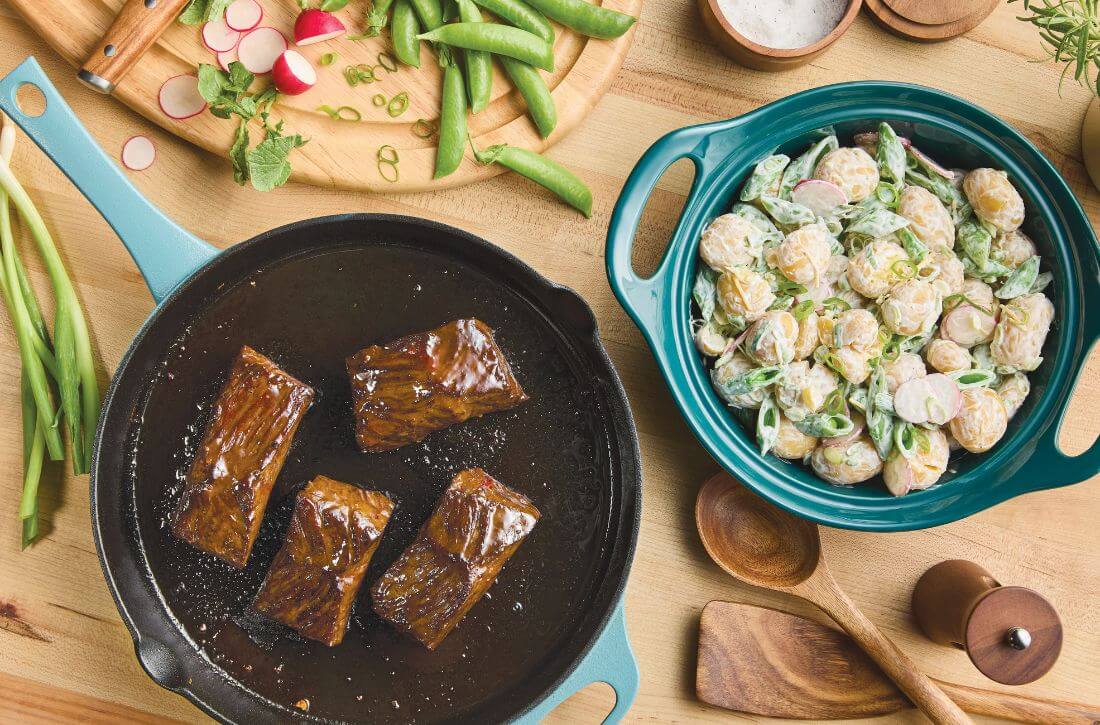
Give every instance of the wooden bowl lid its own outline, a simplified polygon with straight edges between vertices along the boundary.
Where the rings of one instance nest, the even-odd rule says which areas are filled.
[[[996,588],[980,600],[971,613],[966,626],[966,650],[972,662],[984,675],[997,682],[1008,685],[1026,684],[1040,678],[1052,668],[1059,656],[1063,639],[1063,631],[1059,616],[1050,603],[1038,593],[1023,587],[1009,586]]]
[[[997,6],[1000,0],[865,0],[864,5],[875,20],[892,32],[902,37],[922,42],[938,42],[954,38],[971,30],[983,21]]]

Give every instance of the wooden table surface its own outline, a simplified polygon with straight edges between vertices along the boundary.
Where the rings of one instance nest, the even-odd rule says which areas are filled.
[[[392,212],[427,217],[468,229],[519,255],[549,278],[577,289],[596,310],[603,339],[624,381],[636,414],[645,470],[643,523],[627,600],[628,624],[643,680],[629,720],[667,722],[732,721],[742,716],[698,704],[693,695],[697,623],[702,606],[716,598],[765,604],[809,615],[808,608],[734,583],[707,559],[694,531],[692,509],[699,483],[717,469],[680,420],[643,339],[613,298],[603,274],[604,230],[623,180],[642,152],[659,136],[683,125],[731,117],[798,90],[838,81],[882,78],[917,82],[952,91],[999,114],[1037,143],[1067,178],[1095,222],[1100,216],[1100,195],[1087,183],[1078,148],[1078,128],[1090,96],[1070,82],[1058,96],[1058,68],[1029,61],[1040,56],[1035,30],[1013,19],[1019,5],[1004,6],[970,35],[935,47],[895,40],[863,16],[831,50],[807,67],[779,76],[746,71],[723,58],[705,35],[691,0],[647,0],[632,51],[608,95],[551,154],[579,172],[596,193],[594,217],[586,221],[512,174],[458,190],[403,196],[370,196],[292,185],[266,196],[234,185],[225,162],[169,136],[117,103],[80,88],[72,74],[0,1],[0,75],[33,52],[101,144],[113,155],[134,132],[150,135],[160,151],[155,167],[133,178],[142,191],[173,218],[219,247],[300,218],[350,211]],[[101,574],[89,527],[87,481],[51,472],[41,493],[44,537],[33,548],[20,553],[17,508],[20,486],[19,363],[8,319],[0,319],[0,598],[0,722],[205,721],[187,701],[154,685],[140,669]],[[934,646],[916,632],[907,606],[911,588],[924,568],[945,558],[971,558],[1008,583],[1032,587],[1052,600],[1065,623],[1065,647],[1053,672],[1019,692],[1100,704],[1100,480],[1027,496],[961,522],[922,532],[878,536],[830,530],[823,535],[835,575],[859,606],[933,676],[969,685],[996,687],[977,673],[963,653]],[[59,241],[89,314],[104,384],[153,304],[136,269],[107,225],[46,158],[21,137],[14,164]],[[667,173],[647,212],[639,240],[639,267],[653,266],[672,228],[691,179],[686,161]],[[1095,362],[1084,377],[1064,427],[1062,443],[1071,454],[1085,449],[1100,427],[1093,412],[1100,404],[1100,379]],[[610,707],[609,687],[597,684],[570,700],[550,718],[556,722],[596,723]],[[43,271],[33,255],[29,266],[38,289],[48,289]],[[893,721],[920,721],[915,713]]]

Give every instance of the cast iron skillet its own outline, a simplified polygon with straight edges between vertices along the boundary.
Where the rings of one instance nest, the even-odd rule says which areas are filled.
[[[220,254],[170,222],[145,201],[95,145],[31,58],[0,83],[0,105],[62,168],[120,234],[161,302],[127,351],[109,388],[100,421],[91,477],[92,521],[104,572],[144,668],[159,685],[180,693],[218,720],[255,723],[294,719],[357,722],[472,722],[533,721],[588,681],[609,680],[619,697],[612,719],[626,712],[637,686],[637,670],[625,638],[620,604],[638,530],[640,473],[636,434],[623,390],[597,336],[595,318],[573,291],[552,284],[514,257],[478,238],[447,226],[407,217],[360,214],[308,220],[273,230]],[[487,595],[434,654],[395,632],[373,614],[364,585],[344,644],[334,648],[307,641],[248,607],[286,530],[295,492],[318,472],[387,492],[398,504],[367,578],[372,582],[412,539],[455,472],[476,464],[531,497],[544,517]],[[212,404],[233,358],[246,342],[319,391],[318,399],[303,421],[272,498],[247,569],[236,571],[170,536],[168,520]],[[365,345],[424,330],[460,316],[477,316],[492,326],[532,401],[517,409],[432,434],[424,443],[384,454],[363,455],[355,447],[344,358]],[[47,98],[47,111],[36,119],[21,114],[13,98],[16,88],[30,81]]]

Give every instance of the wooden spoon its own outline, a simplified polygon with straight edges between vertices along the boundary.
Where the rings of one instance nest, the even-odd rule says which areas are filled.
[[[813,603],[834,619],[933,722],[957,724],[971,722],[964,712],[861,613],[835,582],[824,560],[817,526],[769,504],[743,487],[723,472],[706,481],[698,495],[696,505],[696,523],[703,545],[713,560],[730,575],[752,585],[793,594]]]
[[[912,705],[851,638],[838,630],[798,616],[758,606],[713,600],[704,608],[700,621],[696,690],[700,700],[727,709],[776,718],[827,720],[864,718],[892,714]],[[936,682],[957,704],[970,713],[1018,721],[1054,725],[1090,725],[1100,721],[1100,709],[1083,705],[1021,696],[1008,692],[990,691],[942,682]]]

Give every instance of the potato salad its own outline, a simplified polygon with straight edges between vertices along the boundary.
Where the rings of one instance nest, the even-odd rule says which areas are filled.
[[[943,478],[953,449],[984,454],[996,445],[1031,390],[1027,374],[1039,367],[1055,310],[1043,290],[1052,281],[1031,239],[1020,230],[1026,213],[1023,199],[1004,171],[985,167],[967,171],[944,168],[882,122],[876,131],[856,135],[848,148],[828,129],[801,156],[771,155],[756,166],[730,211],[709,222],[699,241],[700,264],[693,291],[693,332],[719,397],[754,420],[760,451],[809,465],[819,477],[835,485],[854,485],[881,475],[887,489],[896,496],[931,487]]]

